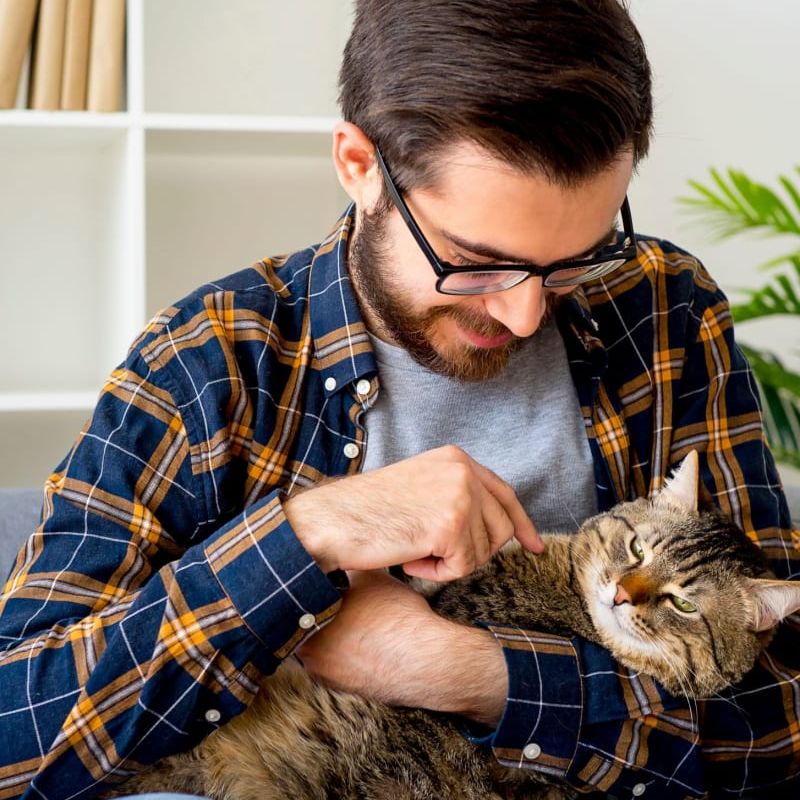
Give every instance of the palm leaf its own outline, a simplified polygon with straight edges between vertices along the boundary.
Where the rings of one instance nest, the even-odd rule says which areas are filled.
[[[772,451],[777,459],[800,467],[800,375],[787,370],[773,354],[746,346],[740,345],[748,359],[759,387],[762,400],[765,432]]]
[[[774,191],[765,185],[752,180],[743,172],[729,168],[724,176],[716,169],[712,168],[710,172],[713,184],[712,188],[691,179],[688,184],[696,191],[696,196],[680,197],[679,202],[699,215],[717,238],[728,238],[748,230],[761,230],[767,234],[789,234],[800,235],[800,192],[786,176],[780,176],[779,180],[791,203],[787,203]]]
[[[790,177],[778,176],[781,194],[762,184],[752,180],[744,172],[729,168],[724,172],[711,168],[709,185],[696,181],[688,182],[696,194],[678,199],[686,210],[693,212],[717,238],[727,238],[746,232],[759,232],[765,235],[785,235],[800,236],[800,190]],[[762,400],[765,432],[773,453],[778,460],[800,468],[800,375],[788,370],[773,353],[741,345],[752,367]],[[788,265],[788,273],[775,274],[769,283],[757,289],[743,289],[744,300],[730,306],[736,323],[777,315],[791,315],[800,317],[800,250],[795,250],[762,264],[762,269],[772,269],[778,265]],[[794,169],[800,176],[800,166]]]
[[[794,283],[788,275],[780,274],[774,277],[771,283],[758,289],[739,289],[748,299],[744,302],[732,304],[731,309],[735,321],[740,322],[775,315],[800,315],[800,256],[794,256],[789,259],[792,266],[795,279]]]

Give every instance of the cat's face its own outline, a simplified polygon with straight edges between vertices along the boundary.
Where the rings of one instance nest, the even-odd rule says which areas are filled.
[[[588,546],[581,549],[580,583],[594,624],[605,644],[628,664],[640,664],[648,673],[671,674],[677,689],[682,683],[693,692],[714,691],[736,679],[751,666],[762,645],[757,635],[748,628],[750,606],[746,581],[739,565],[709,557],[708,539],[712,532],[697,519],[689,520],[642,500],[620,506],[615,512],[594,518],[584,529]]]
[[[605,645],[624,663],[658,677],[672,693],[709,694],[739,679],[751,667],[766,642],[765,632],[800,603],[800,587],[790,582],[764,580],[767,565],[757,547],[748,541],[745,535],[717,513],[697,513],[695,497],[673,497],[667,489],[655,501],[636,500],[588,520],[580,530],[576,562],[578,576],[591,618]]]

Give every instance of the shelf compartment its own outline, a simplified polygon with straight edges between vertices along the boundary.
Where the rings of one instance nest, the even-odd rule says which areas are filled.
[[[340,188],[331,162],[329,133],[310,133],[304,136],[250,131],[158,131],[145,132],[147,234],[147,314],[151,315],[209,280],[217,279],[265,257],[300,249],[323,239],[349,201]]]
[[[0,126],[0,171],[5,189],[0,195],[0,219],[16,221],[5,225],[0,242],[0,262],[3,266],[4,291],[0,296],[0,336],[5,344],[0,352],[0,392],[14,391],[21,393],[86,391],[87,387],[99,388],[112,366],[125,355],[119,351],[121,318],[130,331],[131,323],[118,309],[127,301],[122,292],[130,287],[126,275],[134,268],[130,261],[126,229],[129,132],[109,127],[67,128]]]
[[[326,0],[304,0],[302,14],[298,16],[296,4],[277,0],[179,0],[145,0],[143,7],[143,37],[147,44],[144,55],[144,110],[148,111],[241,114],[335,115],[339,63],[351,22],[351,3]]]

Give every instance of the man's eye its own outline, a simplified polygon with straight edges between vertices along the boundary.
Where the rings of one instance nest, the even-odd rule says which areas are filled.
[[[476,262],[460,254],[454,254],[452,260],[454,265],[466,267],[490,267],[492,264],[480,263]]]
[[[471,271],[461,276],[461,280],[469,280],[478,283],[484,283],[488,281],[497,281],[498,272]]]

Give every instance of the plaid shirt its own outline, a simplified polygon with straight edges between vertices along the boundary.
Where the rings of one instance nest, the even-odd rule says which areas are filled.
[[[281,497],[329,476],[358,472],[364,452],[363,418],[379,391],[377,368],[346,271],[346,243],[353,219],[348,213],[323,243],[291,256],[271,259],[204,287],[153,320],[104,387],[91,420],[46,485],[42,523],[19,554],[0,601],[0,797],[88,798],[170,752],[185,750],[246,708],[264,677],[306,636],[333,619],[341,595],[301,546],[282,512]],[[579,292],[564,307],[560,323],[592,450],[600,509],[659,488],[671,467],[694,447],[701,451],[702,478],[722,508],[762,545],[779,577],[799,574],[787,510],[771,456],[764,447],[755,385],[734,339],[726,300],[697,260],[663,241],[642,239],[639,259]],[[739,686],[697,706],[669,696],[651,680],[625,671],[602,649],[583,641],[512,628],[495,619],[489,626],[506,653],[511,690],[503,719],[487,741],[501,763],[562,777],[583,791],[599,790],[618,797],[694,797],[714,786],[730,793],[774,784],[797,772],[800,755],[800,643],[795,622],[786,623],[758,665]]]

